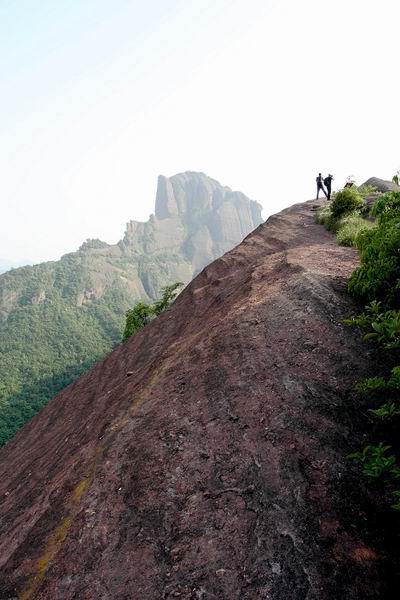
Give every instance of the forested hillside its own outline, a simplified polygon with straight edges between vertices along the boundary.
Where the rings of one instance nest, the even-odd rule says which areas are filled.
[[[75,379],[113,348],[120,339],[124,321],[124,314],[132,302],[132,297],[118,278],[110,279],[110,284],[102,297],[81,304],[76,301],[79,290],[87,288],[87,273],[82,255],[78,253],[63,259],[57,263],[48,263],[34,267],[25,267],[3,275],[0,288],[3,298],[6,290],[18,296],[18,302],[0,324],[1,351],[0,356],[0,443],[2,444],[10,437],[56,393]],[[7,309],[7,301],[2,307]]]

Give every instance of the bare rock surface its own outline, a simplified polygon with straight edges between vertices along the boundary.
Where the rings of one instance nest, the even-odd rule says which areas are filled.
[[[368,185],[373,186],[380,192],[396,191],[400,191],[400,186],[392,181],[385,180],[375,177],[371,177],[362,185]]]
[[[236,248],[207,267],[186,289],[168,311],[57,396],[0,451],[0,598],[48,600],[159,600],[163,599],[274,600],[359,600],[389,598],[394,566],[390,563],[374,495],[368,492],[345,456],[361,442],[353,424],[348,389],[370,369],[373,360],[358,335],[340,323],[354,308],[344,292],[345,282],[358,262],[355,250],[337,246],[334,237],[313,222],[313,202],[296,205],[269,219]],[[169,199],[168,210],[176,210]]]

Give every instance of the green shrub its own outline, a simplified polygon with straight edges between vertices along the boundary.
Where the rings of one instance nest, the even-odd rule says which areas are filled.
[[[144,303],[143,302],[139,302],[131,309],[127,311],[126,316],[126,323],[123,335],[123,341],[125,341],[134,334],[145,326],[149,322],[154,318],[154,310],[152,306]]]
[[[392,508],[396,510],[400,511],[400,490],[396,490],[392,492],[392,496],[393,495],[396,497],[397,501],[396,503],[391,505]]]
[[[353,273],[348,284],[348,292],[360,301],[367,302],[377,298],[390,306],[399,306],[400,268],[400,256],[398,252],[400,241],[400,230],[377,228],[363,231],[356,237],[356,244],[361,256],[361,265]]]
[[[365,229],[369,229],[374,228],[375,224],[362,218],[359,214],[363,205],[363,201],[349,202],[347,197],[349,196],[347,188],[346,189],[336,193],[331,204],[322,208],[317,212],[316,221],[319,224],[324,225],[327,230],[337,234],[337,240],[340,245],[349,246],[355,245],[358,234]],[[351,198],[357,197],[357,190],[349,187]],[[343,200],[342,192],[344,193],[345,199]]]
[[[367,341],[371,340],[376,341],[381,344],[387,349],[395,349],[400,348],[400,311],[389,311],[382,314],[380,320],[372,323],[371,326],[372,330],[364,336],[364,340]]]
[[[331,216],[330,206],[325,206],[317,210],[316,215],[316,222],[317,224],[326,225],[327,220],[332,217]]]
[[[333,217],[330,206],[325,206],[318,210],[316,217],[316,222],[322,225],[329,231],[336,233],[340,225],[340,219]]]
[[[400,390],[400,366],[397,366],[393,368],[392,367],[390,379],[389,380],[389,384],[393,389]]]
[[[391,370],[391,374],[389,378],[379,377],[373,377],[367,378],[356,384],[355,389],[358,393],[364,396],[368,396],[379,397],[384,395],[386,398],[391,396],[397,399],[399,398],[400,386],[400,367],[396,366]]]
[[[356,237],[355,242],[361,256],[361,266],[353,272],[347,288],[353,296],[370,303],[363,314],[347,319],[346,323],[368,330],[363,339],[376,341],[385,349],[395,351],[392,355],[386,351],[384,357],[385,362],[398,360],[398,351],[400,347],[400,204],[400,192],[392,192],[380,196],[371,209],[370,214],[377,219],[377,227],[363,230]],[[375,418],[385,422],[400,416],[400,366],[395,366],[392,370],[389,378],[371,377],[359,383],[356,387],[357,391],[374,399],[384,399],[384,403],[379,407],[368,410]],[[400,469],[397,465],[397,457],[393,454],[387,455],[390,445],[367,445],[362,451],[354,453],[348,456],[361,464],[365,475],[372,478],[383,478],[390,481],[400,478]],[[396,502],[391,507],[396,510],[400,510],[400,489],[391,493],[396,497]],[[387,429],[389,436],[393,437],[393,426]],[[397,446],[397,436],[395,432],[394,437]]]
[[[340,219],[336,218],[331,214],[327,217],[324,225],[327,230],[335,234],[337,233],[340,227]]]
[[[391,403],[387,403],[383,405],[377,409],[369,409],[369,413],[370,412],[377,418],[384,420],[388,420],[400,415],[400,408],[393,402]]]
[[[377,218],[377,227],[364,230],[357,236],[356,243],[360,253],[361,263],[359,268],[355,270],[350,279],[347,290],[355,297],[366,302],[377,299],[383,301],[387,306],[400,307],[400,192],[392,192],[384,195],[376,201],[370,213]]]
[[[365,312],[351,318],[343,320],[345,324],[362,328],[368,330],[364,337],[365,341],[373,340],[379,342],[385,349],[393,349],[400,348],[400,311],[392,310],[381,312],[381,303],[375,301],[366,307]]]
[[[332,216],[335,218],[339,218],[348,214],[361,210],[364,205],[363,198],[355,186],[350,188],[345,188],[337,192],[334,196],[330,206]]]
[[[371,377],[363,380],[356,384],[355,388],[358,393],[362,395],[375,395],[383,393],[387,394],[388,388],[388,384],[387,380],[383,377]]]
[[[385,193],[382,197],[376,200],[370,211],[371,216],[378,217],[383,217],[381,221],[387,218],[391,219],[395,218],[396,219],[400,217],[400,192],[395,191],[393,192]]]
[[[163,287],[161,290],[162,294],[160,300],[156,301],[153,306],[155,316],[159,314],[169,307],[175,299],[178,293],[178,291],[183,285],[180,281],[171,285]]]
[[[373,478],[396,479],[400,477],[400,469],[396,464],[396,455],[391,455],[387,456],[386,453],[391,447],[390,445],[384,445],[381,443],[378,445],[369,445],[364,447],[362,451],[356,452],[347,456],[349,458],[354,460],[362,465],[364,475]]]
[[[362,313],[343,320],[343,323],[347,325],[354,326],[362,328],[366,328],[371,326],[373,322],[377,320],[382,312],[382,306],[381,302],[377,301],[373,301],[365,307],[365,311]]]
[[[147,324],[172,304],[178,294],[178,290],[183,284],[179,282],[162,288],[162,297],[151,305],[141,302],[137,303],[134,307],[126,312],[126,323],[123,335],[123,341],[125,341],[140,330]]]
[[[370,185],[360,185],[362,186],[357,186],[357,190],[363,198],[364,198],[371,195],[376,193],[378,189],[374,186]]]
[[[366,229],[371,229],[375,227],[375,223],[366,220],[357,214],[352,214],[342,219],[339,223],[337,234],[337,240],[340,245],[345,246],[356,246],[357,236]]]

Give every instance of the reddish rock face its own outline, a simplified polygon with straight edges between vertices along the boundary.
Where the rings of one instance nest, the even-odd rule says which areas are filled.
[[[206,268],[185,290],[170,309],[53,400],[0,452],[1,573],[0,598],[51,600],[158,600],[162,599],[275,600],[388,599],[391,573],[375,515],[374,498],[363,489],[345,455],[360,443],[351,420],[352,408],[346,391],[371,368],[370,357],[356,332],[350,331],[339,321],[354,310],[344,291],[345,282],[357,263],[356,251],[337,246],[333,237],[313,222],[312,203],[304,203],[272,217],[232,251]]]

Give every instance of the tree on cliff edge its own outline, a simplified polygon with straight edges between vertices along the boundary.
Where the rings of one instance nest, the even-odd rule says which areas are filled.
[[[163,287],[161,291],[162,293],[161,298],[152,304],[148,304],[141,302],[137,303],[133,308],[127,311],[126,316],[126,323],[123,335],[123,342],[133,335],[171,305],[177,296],[179,288],[183,287],[183,283],[178,282],[167,286]]]

